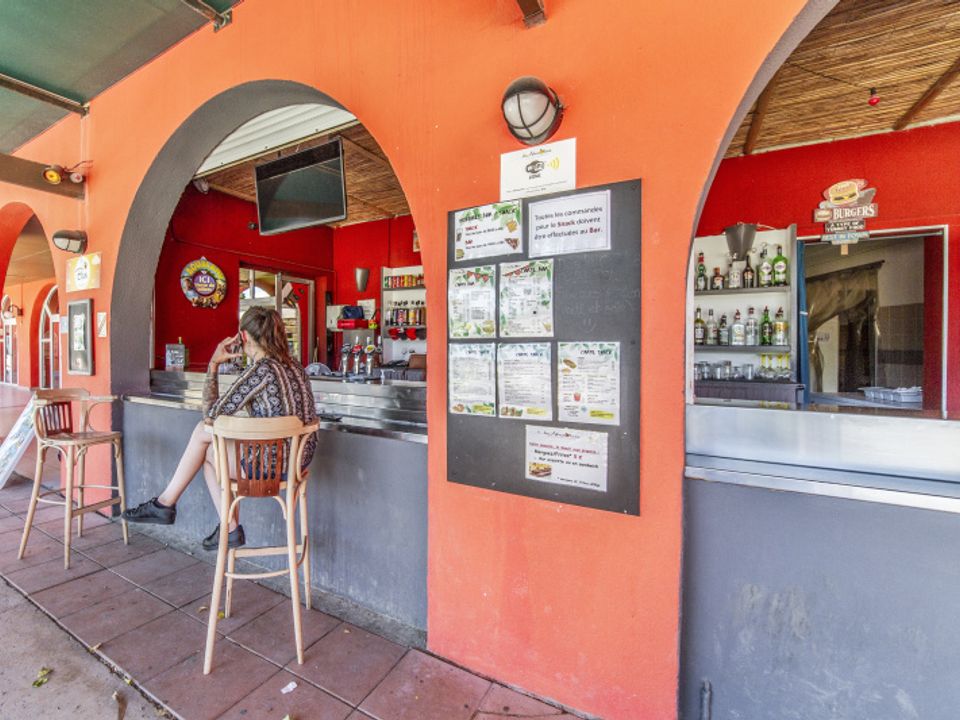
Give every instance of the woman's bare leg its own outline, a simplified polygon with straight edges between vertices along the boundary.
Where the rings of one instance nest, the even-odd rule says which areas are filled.
[[[178,464],[177,468],[170,482],[157,499],[162,504],[168,506],[174,506],[181,495],[200,469],[204,465],[208,450],[211,445],[212,435],[206,431],[204,424],[201,420],[196,426]],[[215,501],[219,500],[218,496]]]
[[[203,465],[203,472],[209,494],[217,510],[218,518],[220,515],[221,492],[219,483],[216,474],[215,456],[212,444],[207,447],[205,459]],[[228,442],[227,449],[227,454],[230,473],[230,477],[236,477],[233,446],[233,442]],[[236,507],[228,525],[228,530],[233,531],[238,523],[238,510]]]

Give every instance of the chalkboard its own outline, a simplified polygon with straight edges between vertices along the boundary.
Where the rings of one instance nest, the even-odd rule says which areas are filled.
[[[447,413],[448,481],[452,482],[597,509],[639,515],[639,478],[641,211],[641,180],[629,181],[522,200],[523,252],[479,259],[456,259],[454,250],[456,233],[454,210],[448,214],[448,265],[450,269],[518,261],[530,258],[529,205],[544,200],[608,190],[610,201],[609,250],[554,255],[553,337],[523,339],[498,337],[483,341],[447,339],[449,345],[476,342],[544,342],[552,345],[553,421],[541,422]],[[557,392],[557,343],[579,341],[620,342],[620,425],[590,424],[558,421]],[[526,479],[526,424],[607,433],[607,486],[605,491]]]

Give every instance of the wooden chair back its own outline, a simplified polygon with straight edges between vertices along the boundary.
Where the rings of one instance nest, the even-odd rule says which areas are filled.
[[[299,467],[301,439],[315,430],[316,426],[306,426],[296,417],[257,418],[221,416],[213,424],[214,441],[218,450],[217,457],[226,458],[226,446],[220,447],[220,443],[233,442],[238,495],[250,497],[266,497],[279,494],[283,482],[287,480],[290,469]],[[221,483],[226,481],[218,466],[218,473]],[[291,458],[296,458],[296,462],[291,462]]]
[[[35,431],[38,437],[44,439],[61,434],[74,432],[72,405],[74,401],[84,402],[89,396],[89,392],[81,388],[68,388],[52,390],[37,390],[35,396],[37,401],[34,418]]]

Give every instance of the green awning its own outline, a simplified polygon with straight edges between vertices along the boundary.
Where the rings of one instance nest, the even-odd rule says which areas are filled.
[[[0,73],[81,103],[87,102],[188,35],[211,22],[181,0],[4,0],[0,5]],[[6,89],[0,89],[0,152],[10,152],[68,114],[62,109]],[[231,8],[239,0],[206,0],[207,4],[219,13]]]

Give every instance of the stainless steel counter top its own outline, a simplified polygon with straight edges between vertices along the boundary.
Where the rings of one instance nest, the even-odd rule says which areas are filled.
[[[340,378],[311,378],[321,429],[360,434],[423,443],[427,443],[426,404],[426,383],[410,381],[343,382]],[[151,393],[125,397],[132,402],[183,409],[200,410],[204,373],[189,372],[151,371]],[[220,374],[220,392],[225,392],[236,379],[236,374]]]

